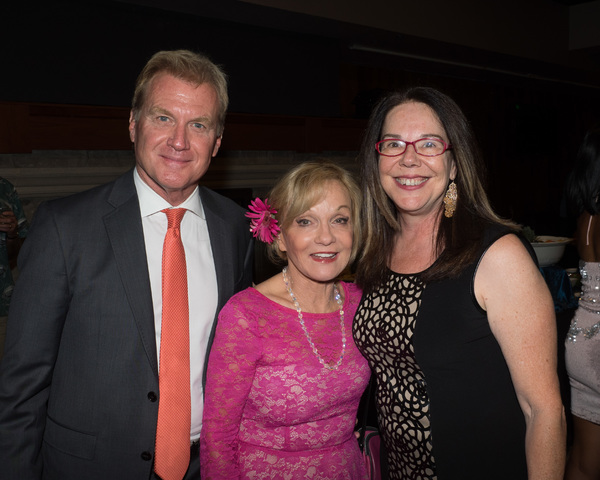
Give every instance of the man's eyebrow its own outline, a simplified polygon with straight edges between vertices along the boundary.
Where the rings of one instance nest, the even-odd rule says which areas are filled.
[[[212,126],[214,122],[212,120],[209,116],[201,116],[190,120],[189,124],[190,123],[201,123],[205,124],[209,126]]]
[[[171,117],[175,116],[171,112],[163,107],[159,106],[154,106],[149,109],[149,113],[153,115],[162,114]],[[200,116],[190,120],[188,123],[201,123],[205,124],[210,127],[214,126],[214,121],[208,116]]]
[[[173,116],[170,111],[169,111],[163,107],[154,105],[156,106],[154,106],[150,107],[148,111],[150,115],[155,115],[159,114],[160,115],[164,115],[172,117]]]

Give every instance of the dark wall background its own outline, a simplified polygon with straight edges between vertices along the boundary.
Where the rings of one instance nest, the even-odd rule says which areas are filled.
[[[89,2],[59,1],[37,5],[26,3],[4,7],[3,24],[0,34],[5,68],[0,83],[1,100],[119,106],[129,105],[133,86],[137,75],[149,57],[158,50],[183,48],[203,52],[224,67],[230,78],[231,112],[278,113],[296,115],[337,116],[340,112],[338,93],[338,47],[334,40],[228,21],[130,5],[119,2]]]
[[[488,52],[384,32],[228,0],[196,3],[207,7],[194,15],[112,1],[26,3],[0,7],[0,46],[1,52],[0,101],[128,106],[137,73],[156,50],[186,48],[203,52],[222,65],[230,77],[231,111],[238,113],[269,114],[327,117],[366,117],[374,101],[383,91],[417,84],[434,86],[451,95],[462,106],[478,135],[488,168],[489,192],[493,205],[502,214],[534,228],[540,234],[571,234],[572,220],[560,215],[563,184],[584,131],[597,120],[600,107],[599,72],[583,72]],[[390,49],[396,47],[412,55],[398,56],[356,50],[351,46],[366,39]],[[430,60],[432,53],[446,62]]]

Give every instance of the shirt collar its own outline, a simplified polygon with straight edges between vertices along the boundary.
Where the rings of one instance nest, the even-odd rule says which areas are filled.
[[[173,208],[173,206],[153,190],[140,176],[136,168],[134,168],[134,182],[137,193],[140,206],[141,216],[145,217],[153,215],[165,209]],[[187,199],[176,208],[184,208],[192,212],[200,218],[205,219],[198,188],[198,185]]]

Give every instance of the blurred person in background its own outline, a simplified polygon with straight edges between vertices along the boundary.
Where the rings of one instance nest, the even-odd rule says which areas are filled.
[[[567,464],[565,480],[596,480],[600,478],[600,214],[600,128],[596,127],[587,132],[579,149],[574,167],[567,180],[566,191],[569,207],[577,217],[575,240],[580,259],[579,268],[581,279],[581,296],[565,342],[565,361],[571,389],[571,412],[573,416],[573,442]]]
[[[8,311],[14,285],[13,272],[18,254],[29,227],[28,222],[16,190],[12,183],[0,176],[0,362],[3,356]]]

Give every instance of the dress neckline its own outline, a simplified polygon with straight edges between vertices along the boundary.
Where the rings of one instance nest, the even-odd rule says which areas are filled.
[[[279,309],[292,312],[295,314],[297,313],[295,308],[285,306],[271,299],[259,291],[253,286],[252,286],[247,289],[252,292],[264,299],[268,302],[278,307]],[[349,296],[347,287],[346,282],[340,281],[338,283],[343,291],[344,299],[343,304],[343,308],[346,309],[349,301]],[[320,313],[308,312],[302,311],[303,316],[318,316],[320,317],[332,315],[339,315],[338,310],[332,312]]]

